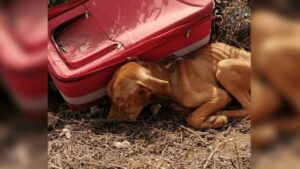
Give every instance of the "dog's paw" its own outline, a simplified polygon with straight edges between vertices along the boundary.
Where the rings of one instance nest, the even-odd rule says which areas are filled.
[[[214,122],[214,126],[217,128],[223,127],[224,125],[228,124],[228,118],[227,117],[223,115],[219,115],[218,117],[217,115]]]

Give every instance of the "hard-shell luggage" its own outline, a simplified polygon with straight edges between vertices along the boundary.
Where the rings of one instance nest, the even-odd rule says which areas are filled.
[[[108,0],[88,0],[54,17],[48,21],[49,32],[48,47],[48,68],[54,82],[65,100],[73,109],[86,107],[94,104],[98,104],[100,99],[105,95],[105,87],[112,76],[113,72],[125,61],[127,57],[137,57],[141,60],[150,61],[157,61],[171,55],[182,56],[208,43],[210,38],[213,4],[212,0],[118,0],[114,1]]]

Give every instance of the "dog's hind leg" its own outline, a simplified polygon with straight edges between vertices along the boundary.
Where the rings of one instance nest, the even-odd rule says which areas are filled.
[[[242,107],[240,110],[224,111],[217,113],[217,115],[223,115],[227,117],[228,118],[243,118],[250,115],[251,113],[251,97],[250,93],[251,81],[251,68],[250,61],[246,60],[238,59],[227,59],[219,62],[217,68],[216,78],[226,90],[238,100]]]
[[[224,108],[231,100],[229,94],[225,91],[221,89],[217,88],[213,88],[214,92],[209,100],[204,103],[199,107],[192,113],[187,117],[187,121],[188,125],[196,129],[205,128],[217,128],[221,127],[220,123],[221,124],[227,123],[226,119],[217,118],[210,118],[210,115]]]

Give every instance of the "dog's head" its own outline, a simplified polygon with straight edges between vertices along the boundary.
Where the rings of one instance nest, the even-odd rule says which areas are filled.
[[[140,63],[136,62],[131,62],[124,65],[119,69],[115,73],[112,78],[107,87],[107,93],[111,101],[111,107],[109,112],[107,118],[111,120],[124,121],[135,121],[138,117],[141,111],[144,107],[150,103],[149,101],[151,96],[157,85],[162,84],[166,85],[168,83],[162,80],[157,79],[149,75],[149,70],[143,67]]]
[[[111,107],[109,112],[107,118],[111,120],[124,121],[135,121],[139,115],[142,109],[146,106],[151,95],[151,91],[141,82],[141,75],[145,69],[135,62],[131,62],[126,64],[116,71],[113,77],[109,83],[107,87],[107,93],[111,101]]]

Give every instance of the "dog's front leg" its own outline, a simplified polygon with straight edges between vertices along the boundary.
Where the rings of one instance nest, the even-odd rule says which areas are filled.
[[[177,115],[182,116],[187,116],[189,114],[194,110],[190,108],[187,108],[177,103],[172,101],[169,101],[162,104],[167,107],[169,109],[175,112]]]
[[[226,117],[224,116],[214,116],[208,117],[212,114],[224,108],[231,100],[230,96],[227,92],[223,90],[218,88],[214,88],[214,93],[211,98],[199,107],[187,117],[187,121],[188,125],[196,129],[205,128],[219,128],[228,122]]]

